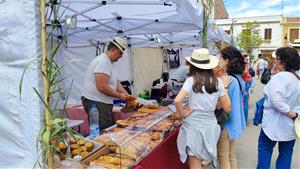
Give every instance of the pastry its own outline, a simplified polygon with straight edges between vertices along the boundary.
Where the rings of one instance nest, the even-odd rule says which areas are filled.
[[[72,137],[69,139],[69,144],[76,144],[76,139]]]
[[[132,144],[129,144],[123,148],[122,148],[121,153],[119,148],[118,150],[117,148],[116,153],[124,154],[132,158],[136,159],[138,158],[140,154],[137,148]]]
[[[153,141],[152,140],[149,144],[150,148],[153,149],[157,146],[158,143],[157,143]]]
[[[95,145],[91,142],[87,142],[85,145],[87,151],[90,152],[93,150],[94,146]]]
[[[85,157],[90,153],[86,151],[82,151],[81,153],[80,151],[80,155],[83,157]]]
[[[94,141],[105,144],[106,143],[110,142],[110,140],[108,138],[100,136],[100,137],[95,138]]]
[[[75,156],[80,154],[80,151],[78,149],[74,149],[71,153],[72,158]]]
[[[81,139],[79,140],[78,140],[77,144],[81,146],[84,146],[86,142],[86,141]]]
[[[71,144],[70,149],[71,153],[74,149],[78,149],[79,147],[79,145],[75,144]]]
[[[147,107],[145,108],[154,109],[158,109],[159,107],[159,105],[157,104],[152,104],[144,107]]]
[[[127,127],[131,124],[126,120],[117,120],[116,123],[118,126],[123,127]]]
[[[56,139],[52,139],[50,143],[51,143],[51,145],[57,146],[58,145],[58,141]]]
[[[79,149],[80,152],[87,151],[87,148],[84,146],[80,146]]]
[[[63,143],[59,143],[58,146],[59,149],[62,154],[66,154],[67,146],[67,145]]]
[[[156,141],[160,139],[161,137],[161,133],[159,132],[154,132],[150,134],[151,138],[151,140]]]
[[[113,132],[118,132],[124,129],[122,128],[117,127],[113,129]]]

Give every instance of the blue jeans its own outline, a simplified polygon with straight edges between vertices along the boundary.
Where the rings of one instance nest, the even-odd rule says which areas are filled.
[[[249,103],[249,91],[252,84],[252,80],[250,81],[245,83],[245,87],[246,93],[243,98],[244,100],[244,113],[246,124],[247,124],[248,117],[249,111],[248,113],[249,107],[248,109]]]
[[[273,149],[277,142],[277,141],[273,141],[268,138],[265,134],[263,130],[261,129],[258,142],[258,160],[257,169],[270,169],[271,157],[272,157]],[[295,144],[295,140],[290,140],[292,141],[278,141],[278,143],[279,155],[276,161],[276,169],[290,169],[291,167],[292,156],[293,152],[293,148]]]

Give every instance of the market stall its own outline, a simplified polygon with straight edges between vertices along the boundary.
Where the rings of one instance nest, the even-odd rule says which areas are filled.
[[[147,105],[139,108],[137,111],[126,113],[119,110],[115,111],[115,114],[119,114],[123,113],[122,119],[116,120],[116,125],[110,127],[100,136],[94,139],[94,145],[97,145],[97,149],[94,149],[91,153],[83,154],[86,150],[81,148],[80,143],[74,143],[71,137],[69,140],[70,148],[65,151],[70,153],[71,155],[66,154],[64,158],[70,158],[68,157],[77,158],[76,155],[84,157],[81,161],[82,165],[87,167],[90,166],[114,167],[127,168],[151,168],[155,167],[172,168],[176,166],[180,168],[187,168],[179,160],[179,156],[176,141],[181,121],[177,114],[173,112],[168,108],[155,105]],[[152,160],[158,160],[157,163],[151,163]],[[72,114],[77,112],[68,112]],[[59,164],[57,166],[65,167]]]

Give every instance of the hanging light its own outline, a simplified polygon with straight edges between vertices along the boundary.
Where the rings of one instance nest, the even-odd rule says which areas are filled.
[[[70,16],[66,15],[66,17],[64,18],[66,18],[64,23],[66,28],[76,28],[77,26],[77,16]]]

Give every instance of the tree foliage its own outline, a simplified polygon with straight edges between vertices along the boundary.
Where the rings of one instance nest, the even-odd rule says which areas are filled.
[[[260,25],[255,21],[251,22],[247,22],[243,25],[243,29],[241,34],[239,35],[238,39],[238,43],[241,48],[246,52],[250,53],[251,54],[253,49],[256,48],[258,48],[264,41],[262,37],[261,37],[259,33],[260,31],[259,29]]]
[[[203,6],[204,10],[203,22],[202,35],[201,33],[202,37],[202,46],[203,48],[207,48],[207,34],[209,27],[209,22],[208,22],[210,18],[210,16],[212,13],[214,6],[214,1],[212,0],[201,0],[201,2]]]

